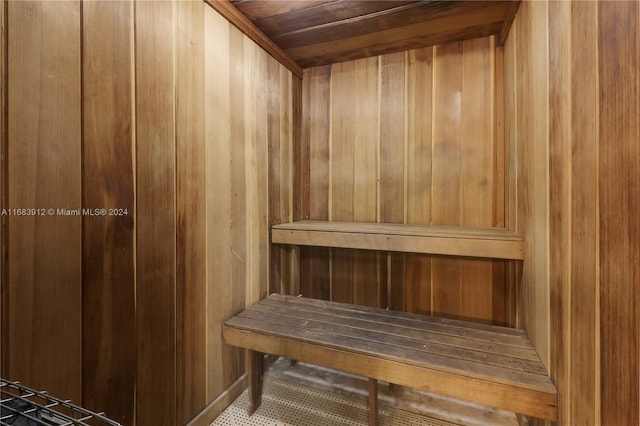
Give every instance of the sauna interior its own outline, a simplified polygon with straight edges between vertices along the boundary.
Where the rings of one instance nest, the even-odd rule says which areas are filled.
[[[337,302],[523,330],[558,392],[552,421],[517,415],[519,424],[600,425],[640,425],[640,4],[636,1],[357,1],[337,0],[49,1],[5,1],[0,4],[1,154],[1,377],[68,400],[129,426],[209,425],[247,389],[246,351],[223,341],[223,323],[273,293]],[[459,229],[507,230],[520,238],[519,255],[501,257],[483,246],[471,252],[428,252],[416,236],[408,250],[315,243],[311,233],[295,244],[274,242],[277,226],[307,220],[340,227],[341,238],[355,229],[360,244],[371,236],[348,223],[393,224],[401,228],[438,225]]]

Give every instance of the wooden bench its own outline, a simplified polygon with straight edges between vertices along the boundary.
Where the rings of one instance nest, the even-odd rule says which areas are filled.
[[[420,389],[544,419],[557,420],[557,391],[527,336],[522,330],[326,301],[273,294],[226,321],[223,327],[223,339],[229,344],[247,349],[250,414],[260,405],[262,380],[261,365],[263,352],[337,369],[369,378],[370,425],[377,425],[377,380]]]

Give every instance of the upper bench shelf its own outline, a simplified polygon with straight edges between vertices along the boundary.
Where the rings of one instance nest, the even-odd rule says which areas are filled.
[[[346,248],[432,254],[470,257],[524,260],[524,245],[522,236],[504,228],[484,228],[459,226],[419,225],[314,221],[300,221],[272,226],[272,243],[311,246]]]

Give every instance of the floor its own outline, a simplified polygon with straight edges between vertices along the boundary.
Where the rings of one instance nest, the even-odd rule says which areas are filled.
[[[367,393],[367,379],[304,363],[291,363],[288,359],[278,358],[265,374],[262,406],[250,418],[247,414],[248,399],[246,391],[224,412],[210,426],[332,426],[347,425],[366,426],[368,416]],[[399,386],[392,386],[379,382],[379,425],[384,426],[400,425],[443,426],[457,425],[480,426],[518,426],[517,421],[513,413],[451,399]]]

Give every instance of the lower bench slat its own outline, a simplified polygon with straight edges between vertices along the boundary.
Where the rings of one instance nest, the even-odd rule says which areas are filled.
[[[552,382],[544,372],[541,361],[519,360],[518,368],[488,364],[483,360],[478,361],[476,352],[467,350],[458,352],[456,357],[440,355],[429,352],[427,348],[419,349],[404,346],[398,342],[414,341],[414,337],[392,336],[366,329],[345,327],[339,318],[332,324],[330,315],[322,317],[324,322],[311,318],[305,319],[298,305],[303,298],[294,298],[271,296],[226,322],[222,330],[226,343],[255,351],[279,355],[325,366],[380,380],[416,388],[512,411],[534,417],[555,420],[557,415],[557,392]],[[394,311],[382,311],[388,313],[386,324],[393,323]],[[323,302],[333,307],[349,307],[354,305]],[[456,321],[456,326],[460,326],[460,321]],[[513,359],[508,354],[505,359]],[[311,316],[319,314],[312,311]],[[465,352],[469,359],[464,359]]]

